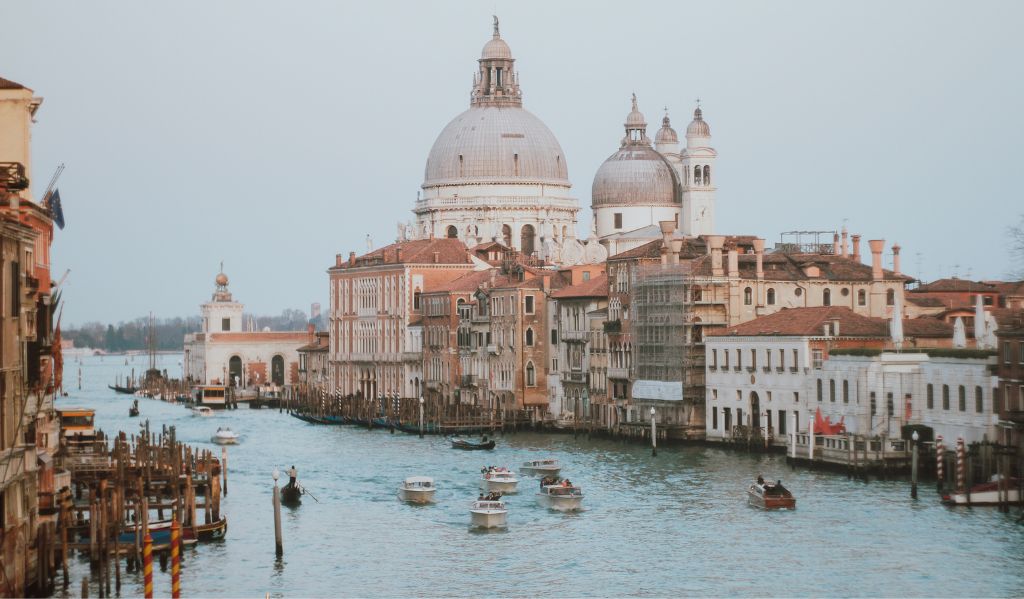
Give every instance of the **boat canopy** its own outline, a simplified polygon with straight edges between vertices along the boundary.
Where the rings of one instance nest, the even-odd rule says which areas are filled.
[[[413,476],[405,479],[405,484],[410,485],[418,484],[421,485],[433,485],[434,480],[430,477],[422,476]]]

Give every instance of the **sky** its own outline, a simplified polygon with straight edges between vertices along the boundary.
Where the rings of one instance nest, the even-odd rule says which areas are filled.
[[[33,132],[34,193],[41,194],[58,163],[67,164],[59,185],[68,228],[56,232],[52,256],[54,279],[71,269],[64,289],[65,323],[118,322],[150,313],[163,317],[193,315],[210,296],[222,260],[232,292],[253,313],[272,314],[326,300],[333,256],[394,241],[397,221],[409,221],[430,147],[446,123],[468,107],[472,76],[495,13],[516,59],[525,106],[553,130],[564,150],[585,236],[593,173],[617,149],[634,91],[653,135],[667,106],[676,131],[684,132],[698,96],[718,154],[716,226],[719,233],[760,235],[773,245],[784,230],[840,230],[901,244],[903,271],[926,280],[953,275],[978,279],[1000,278],[1012,269],[1005,229],[1024,213],[1020,189],[1020,140],[1024,138],[1022,2],[558,2],[525,0],[456,2],[216,2],[183,0],[163,3],[15,1],[0,3],[0,76],[22,83],[44,98]]]

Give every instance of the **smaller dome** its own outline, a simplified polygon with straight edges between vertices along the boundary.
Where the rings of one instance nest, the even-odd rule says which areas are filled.
[[[709,125],[702,119],[702,112],[699,106],[694,110],[694,120],[688,125],[686,135],[689,137],[710,137],[711,135]]]
[[[229,280],[226,274],[222,272],[216,276],[215,282],[217,286],[223,287],[228,285]]]
[[[671,126],[667,112],[662,121],[662,126],[658,131],[656,135],[655,142],[658,144],[671,144],[678,143],[678,136],[675,130]]]
[[[508,60],[512,59],[512,54],[510,48],[506,42],[499,37],[495,36],[484,45],[482,52],[481,59],[485,60],[492,59],[504,59]]]
[[[631,111],[627,116],[625,124],[627,129],[638,128],[646,128],[646,123],[644,115],[638,110],[636,95],[635,92],[632,96],[632,107]]]

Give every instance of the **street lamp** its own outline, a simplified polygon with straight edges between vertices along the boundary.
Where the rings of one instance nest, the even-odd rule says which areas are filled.
[[[652,456],[657,457],[656,434],[656,421],[655,419],[656,411],[653,405],[650,409],[651,423],[651,432],[652,452]]]
[[[273,494],[274,523],[275,527],[275,548],[276,554],[279,558],[283,553],[283,548],[281,522],[280,509],[281,504],[280,499],[280,490],[277,483],[280,475],[279,469],[275,468],[272,473],[272,477],[274,481]]]
[[[911,494],[912,498],[917,499],[918,466],[918,445],[919,435],[916,429],[914,430],[911,437],[912,441],[912,479]]]
[[[425,400],[421,395],[418,400],[419,406],[419,437],[423,439],[424,431],[423,432],[424,425],[424,408]]]

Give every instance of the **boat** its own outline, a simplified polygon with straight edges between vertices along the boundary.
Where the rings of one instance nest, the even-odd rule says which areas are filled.
[[[436,489],[436,487],[432,478],[423,476],[413,476],[405,479],[399,490],[399,496],[404,502],[421,504],[433,502]]]
[[[561,467],[558,461],[554,459],[540,459],[524,462],[520,468],[520,472],[524,474],[546,477],[549,476],[557,477],[560,473]]]
[[[194,531],[194,535],[197,540],[204,542],[222,539],[226,536],[227,528],[227,521],[226,516],[222,516],[219,520],[206,524],[196,525],[193,527]]]
[[[292,506],[298,506],[301,502],[301,497],[304,491],[301,485],[289,483],[283,486],[280,491],[280,500],[283,505]]]
[[[749,504],[762,509],[795,509],[796,505],[796,501],[791,492],[783,486],[780,480],[774,483],[765,481],[759,476],[757,481],[749,486],[748,493],[748,500]]]
[[[149,523],[146,529],[151,538],[153,551],[165,550],[170,548],[172,520],[165,520]],[[118,543],[127,546],[133,546],[136,539],[136,526],[130,526],[122,530],[117,539]],[[194,545],[197,541],[196,530],[192,527],[181,527],[181,539],[182,545]],[[88,534],[82,536],[88,539]]]
[[[133,395],[140,389],[136,386],[132,385],[120,386],[122,385],[108,385],[108,388],[120,394],[126,394]]]
[[[237,444],[239,441],[239,435],[227,427],[223,428],[218,427],[217,431],[211,438],[212,442],[223,445],[232,444]]]
[[[581,509],[584,496],[580,487],[573,485],[567,480],[552,480],[546,477],[541,483],[540,490],[537,494],[537,499],[539,504],[550,509],[561,511],[573,511]]]
[[[987,482],[972,486],[967,492],[955,492],[944,495],[942,499],[944,504],[962,506],[992,506],[999,505],[999,486],[1002,475],[996,474]],[[1003,491],[1006,493],[1006,505],[1022,505],[1020,490],[1021,478],[1007,478],[1003,484]]]
[[[228,388],[222,385],[202,385],[195,388],[195,397],[197,405],[209,406],[213,409],[225,409],[227,405]]]
[[[478,528],[503,528],[507,526],[507,509],[504,502],[500,500],[477,500],[472,503],[470,511],[472,526]]]
[[[93,409],[81,407],[68,407],[56,409],[59,419],[61,436],[70,441],[90,441],[95,439],[94,418],[96,413]]]
[[[449,437],[448,439],[451,444],[452,448],[467,450],[490,450],[495,448],[495,441],[483,436],[480,441],[474,441],[465,439],[458,437]]]
[[[138,400],[134,400],[132,405],[129,408],[129,417],[136,417],[140,415],[139,405],[138,404]]]
[[[194,416],[208,417],[213,416],[213,411],[210,407],[206,406],[199,406],[191,408],[191,410]]]
[[[505,468],[488,467],[483,469],[480,484],[481,489],[490,492],[499,492],[503,494],[515,493],[517,488],[518,480],[513,472]]]

